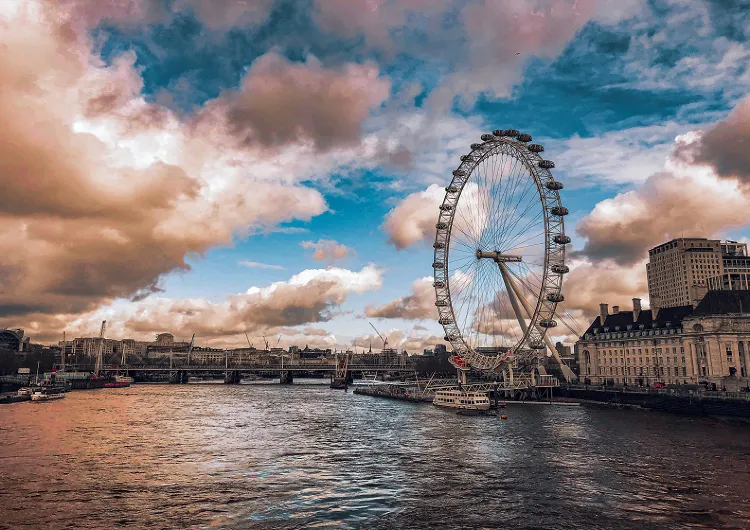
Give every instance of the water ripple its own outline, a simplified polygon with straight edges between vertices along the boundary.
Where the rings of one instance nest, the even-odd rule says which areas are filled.
[[[750,528],[750,426],[642,412],[568,407],[512,407],[507,422],[491,417],[465,418],[431,406],[379,400],[312,386],[143,385],[116,391],[73,392],[63,401],[46,404],[21,403],[2,407],[0,430],[0,486],[1,528],[415,528],[663,528]]]

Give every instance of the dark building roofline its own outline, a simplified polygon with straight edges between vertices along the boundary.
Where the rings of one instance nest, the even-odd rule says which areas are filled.
[[[708,240],[708,238],[690,237],[682,237],[678,238],[675,238],[671,240],[662,243],[650,249],[649,248],[649,253],[654,250],[665,245],[678,241],[683,240],[709,241]]]
[[[585,334],[593,334],[595,329],[603,333],[603,328],[608,328],[608,332],[621,331],[628,331],[627,326],[631,326],[631,330],[647,329],[674,328],[680,327],[682,321],[689,317],[698,317],[707,315],[745,314],[750,316],[750,290],[738,290],[732,291],[722,290],[720,291],[709,291],[695,309],[691,306],[682,306],[666,308],[661,308],[655,320],[653,318],[651,309],[641,310],[637,321],[633,321],[633,311],[622,311],[607,315],[603,324],[601,320],[601,316],[597,316],[586,331]]]
[[[691,316],[715,315],[719,315],[745,313],[750,313],[750,291],[746,290],[723,290],[719,291],[709,291],[694,310]]]

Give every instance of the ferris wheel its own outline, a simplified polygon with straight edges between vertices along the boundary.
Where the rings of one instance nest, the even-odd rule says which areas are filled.
[[[551,175],[554,162],[542,159],[543,145],[531,143],[532,136],[510,129],[481,135],[482,143],[471,144],[471,152],[462,156],[440,208],[434,245],[434,283],[439,320],[445,331],[445,340],[451,344],[454,353],[450,360],[458,369],[502,372],[512,366],[528,366],[541,355],[554,355],[563,367],[558,354],[547,331],[557,326],[556,307],[564,298],[561,292],[563,276],[570,271],[565,264],[565,245],[571,242],[564,229],[564,218],[569,212],[561,203],[559,192],[564,186]]]

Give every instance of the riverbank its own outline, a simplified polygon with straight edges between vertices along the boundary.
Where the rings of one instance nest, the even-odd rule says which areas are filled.
[[[608,389],[583,387],[581,388],[561,388],[556,391],[559,399],[572,399],[581,403],[607,405],[621,407],[631,407],[685,415],[741,419],[750,421],[750,393],[690,392],[681,393],[671,389]]]

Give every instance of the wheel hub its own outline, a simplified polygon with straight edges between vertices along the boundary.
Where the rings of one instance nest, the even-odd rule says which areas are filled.
[[[523,257],[514,255],[503,254],[497,251],[484,251],[479,248],[476,252],[477,259],[491,259],[497,263],[504,262],[521,262]]]

